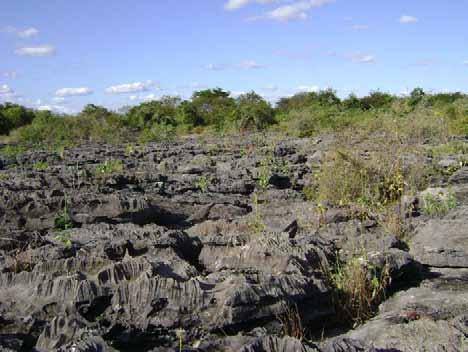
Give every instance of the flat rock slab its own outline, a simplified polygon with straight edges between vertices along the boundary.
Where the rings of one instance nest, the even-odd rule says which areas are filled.
[[[374,346],[379,351],[398,351],[402,352],[423,351],[436,351],[453,352],[466,351],[461,346],[468,346],[468,340],[466,336],[468,304],[468,269],[435,269],[428,274],[430,278],[423,281],[420,287],[414,288],[398,293],[380,306],[380,312],[378,316],[347,335],[347,337],[364,341]]]
[[[427,224],[420,228],[410,242],[410,253],[420,262],[425,265],[436,267],[459,267],[468,268],[468,207],[463,207],[443,219],[432,219]]]

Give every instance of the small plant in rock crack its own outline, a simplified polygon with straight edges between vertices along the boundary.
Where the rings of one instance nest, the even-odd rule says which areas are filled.
[[[271,159],[267,157],[261,161],[259,170],[258,179],[258,184],[261,190],[264,191],[266,190],[269,184],[270,179],[272,172],[271,163]]]
[[[265,230],[265,225],[262,219],[262,215],[259,207],[259,203],[258,194],[254,193],[252,197],[253,217],[250,222],[249,225],[250,229],[255,233],[259,233]]]
[[[372,317],[376,312],[379,305],[386,298],[386,291],[390,283],[390,271],[388,263],[380,268],[370,263],[366,255],[362,254],[353,256],[343,263],[339,257],[333,269],[325,268],[324,270],[331,290],[334,307],[339,321],[348,322],[356,326],[361,324]]]
[[[56,229],[59,230],[66,231],[72,228],[73,226],[73,222],[70,216],[69,211],[68,201],[67,197],[65,197],[63,209],[58,213],[54,220],[54,224]]]
[[[33,170],[38,171],[46,171],[49,167],[49,166],[47,162],[35,162],[37,163],[33,164]]]
[[[423,197],[422,213],[430,217],[441,217],[447,214],[450,210],[454,209],[457,205],[457,200],[454,194],[450,190],[450,192],[436,195],[432,194],[428,194]]]
[[[196,186],[202,193],[206,193],[208,190],[209,181],[208,180],[206,176],[202,176],[197,180],[196,185]]]
[[[123,170],[123,162],[120,160],[107,160],[95,167],[95,173],[97,177],[110,174],[115,173],[121,173]]]
[[[62,242],[67,249],[68,247],[68,249],[72,247],[71,234],[68,230],[63,230],[62,232],[55,236],[55,238],[56,240]]]
[[[187,332],[183,329],[177,329],[176,332],[176,336],[178,337],[179,343],[179,352],[182,352],[183,350],[183,341],[185,337],[186,333]]]

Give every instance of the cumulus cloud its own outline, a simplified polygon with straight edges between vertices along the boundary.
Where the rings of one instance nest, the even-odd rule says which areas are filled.
[[[400,23],[403,24],[413,24],[418,22],[419,20],[419,19],[413,16],[407,15],[402,15],[399,20]]]
[[[38,35],[40,31],[35,28],[31,27],[31,28],[24,29],[26,30],[16,32],[17,36],[21,38],[30,38]]]
[[[108,93],[113,94],[121,94],[132,93],[143,92],[147,91],[156,84],[153,81],[149,80],[148,81],[140,82],[136,82],[117,85],[111,86],[109,87],[104,90]]]
[[[81,96],[93,94],[93,90],[89,88],[85,87],[80,87],[82,88],[62,88],[56,91],[55,94],[56,97]]]
[[[56,52],[56,48],[50,45],[42,45],[44,46],[28,47],[22,47],[18,49],[15,50],[15,53],[20,56],[33,56],[31,57],[49,56],[54,55]]]
[[[236,10],[252,3],[259,3],[264,4],[269,3],[275,1],[273,0],[228,0],[225,4],[225,6],[224,6],[226,10]]]
[[[296,89],[297,92],[317,92],[321,89],[317,86],[316,86],[300,85],[302,86],[298,86]]]
[[[350,56],[351,61],[355,63],[361,63],[366,64],[373,63],[377,60],[375,60],[375,56],[367,54],[362,54],[358,53],[360,54],[354,54]]]
[[[264,15],[251,18],[251,20],[264,19],[269,19],[282,22],[286,22],[294,20],[305,20],[308,16],[308,11],[314,8],[318,8],[328,4],[334,2],[334,0],[306,0],[300,1],[290,4],[281,6],[273,10],[268,12]]]

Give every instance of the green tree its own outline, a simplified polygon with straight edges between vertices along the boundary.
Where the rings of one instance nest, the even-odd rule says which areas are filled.
[[[235,108],[235,100],[231,97],[229,92],[225,91],[220,88],[213,89],[210,89],[194,92],[192,96],[192,103],[195,109],[198,121],[203,120],[203,124],[214,126],[216,129],[221,130],[225,127],[225,123],[228,116],[231,116]]]
[[[130,126],[134,128],[143,129],[154,124],[166,124],[175,125],[176,123],[177,108],[180,100],[179,98],[164,97],[160,100],[158,100],[141,103],[141,104],[130,109],[127,115],[127,121]]]
[[[416,88],[411,91],[409,99],[409,105],[413,107],[417,105],[423,98],[425,95],[425,93],[423,89],[421,88]]]
[[[364,110],[376,109],[385,108],[389,107],[391,104],[395,99],[395,97],[390,94],[381,92],[379,91],[373,91],[368,95],[360,99],[361,101],[361,108]]]
[[[270,104],[259,95],[252,91],[252,92],[240,95],[236,100],[236,108],[233,114],[234,119],[237,125],[241,129],[263,129],[275,122],[273,110]]]

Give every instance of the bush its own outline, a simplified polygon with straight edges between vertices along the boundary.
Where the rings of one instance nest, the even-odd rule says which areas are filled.
[[[273,110],[268,102],[266,101],[259,95],[254,92],[250,92],[239,96],[236,101],[236,107],[233,113],[233,120],[237,127],[242,130],[259,130],[264,129],[275,122]]]
[[[151,126],[144,129],[141,133],[139,137],[139,142],[144,144],[152,142],[172,142],[175,138],[175,128],[170,124],[159,123],[161,124],[155,124]]]
[[[333,302],[337,316],[337,319],[341,322],[351,323],[355,326],[361,324],[372,317],[375,314],[380,303],[385,299],[386,291],[390,283],[390,276],[389,267],[387,264],[380,268],[372,265],[365,254],[353,256],[345,262],[338,260],[335,266],[331,271],[326,269],[325,272],[331,289]]]
[[[28,124],[34,119],[34,115],[33,111],[22,106],[16,104],[8,103],[0,104],[0,135],[8,135],[11,130],[15,129]]]
[[[177,110],[180,103],[180,99],[176,97],[164,97],[157,101],[145,102],[130,109],[127,115],[127,121],[128,125],[141,130],[156,124],[157,125],[163,124],[170,125],[176,125]]]
[[[428,193],[423,196],[422,201],[422,213],[430,217],[441,217],[447,214],[450,210],[456,208],[457,202],[455,195],[451,192],[442,193],[434,194]]]

